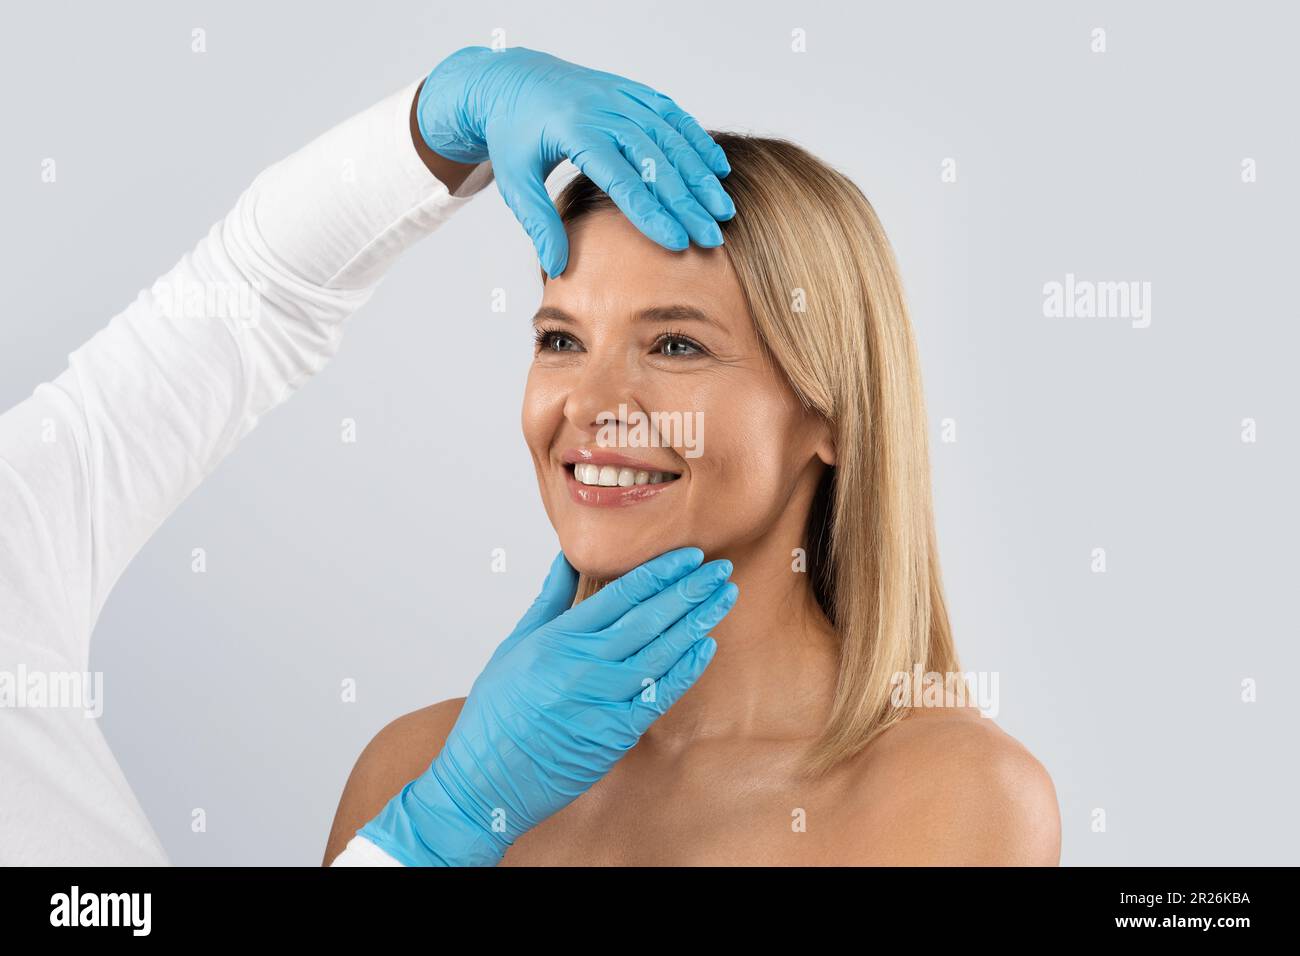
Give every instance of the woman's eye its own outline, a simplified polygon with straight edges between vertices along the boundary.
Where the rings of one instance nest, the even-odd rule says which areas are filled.
[[[579,347],[575,339],[561,332],[544,332],[538,336],[539,347],[545,351],[576,351]]]
[[[658,347],[659,354],[669,357],[677,357],[701,354],[701,349],[693,342],[688,339],[676,336],[666,336],[660,340]]]

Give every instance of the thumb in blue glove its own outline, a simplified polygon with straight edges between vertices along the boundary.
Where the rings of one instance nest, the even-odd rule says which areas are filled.
[[[735,216],[735,206],[718,181],[731,171],[723,151],[697,121],[666,96],[642,84],[613,74],[593,70],[526,48],[465,47],[444,60],[426,77],[417,102],[417,122],[424,141],[437,153],[455,162],[476,163],[491,159],[500,194],[534,242],[541,264],[551,279],[563,273],[568,261],[568,237],[545,187],[546,178],[565,157],[611,197],[617,206],[645,236],[674,251],[686,248],[691,240],[701,247],[716,247],[724,242],[717,223]]]

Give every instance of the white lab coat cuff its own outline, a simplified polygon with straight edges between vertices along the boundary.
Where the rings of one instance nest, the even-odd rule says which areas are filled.
[[[336,867],[352,866],[357,867],[374,867],[378,866],[391,867],[402,867],[402,863],[391,856],[375,844],[360,835],[356,835],[349,842],[344,849],[329,866]]]

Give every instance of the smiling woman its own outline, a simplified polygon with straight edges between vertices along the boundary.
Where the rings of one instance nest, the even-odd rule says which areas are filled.
[[[627,231],[608,197],[583,176],[573,180],[556,201],[559,215],[582,248],[582,272],[547,283],[540,312],[539,347],[525,402],[525,425],[552,521],[571,560],[585,575],[580,597],[658,552],[689,542],[735,562],[738,570],[762,565],[793,603],[814,594],[840,645],[840,687],[819,747],[810,752],[810,769],[825,770],[907,714],[890,706],[890,678],[920,662],[928,672],[960,670],[950,633],[934,536],[921,378],[899,278],[887,239],[869,203],[852,182],[793,143],[714,132],[733,166],[726,183],[740,214],[721,225],[726,244],[718,250],[693,249],[690,256],[629,255]],[[711,427],[713,446],[698,463],[664,460],[687,479],[657,501],[664,515],[595,517],[550,506],[546,438],[556,396],[562,396],[568,428],[557,430],[555,441],[588,435],[595,405],[617,401],[698,413]],[[798,563],[800,548],[807,557],[804,579],[781,569]]]
[[[719,649],[708,670],[590,790],[513,842],[503,864],[606,863],[892,863],[1055,864],[1059,857],[1059,815],[1050,777],[1028,751],[978,711],[949,696],[938,706],[900,706],[892,693],[900,674],[960,672],[943,595],[931,503],[926,419],[917,357],[894,258],[874,211],[854,183],[803,149],[781,140],[713,132],[733,168],[725,183],[738,214],[722,224],[723,246],[672,251],[648,241],[585,176],[571,181],[555,202],[570,239],[569,268],[544,284],[521,420],[545,508],[570,563],[581,573],[578,602],[654,556],[687,545],[732,562],[740,601],[713,633]],[[326,860],[407,781],[427,767],[455,722],[463,701],[448,701],[400,719],[379,734],[358,762],[340,807]],[[655,416],[707,424],[708,445],[669,440],[608,442],[609,426]]]

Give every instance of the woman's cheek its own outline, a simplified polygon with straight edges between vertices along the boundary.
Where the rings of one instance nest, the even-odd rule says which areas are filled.
[[[546,459],[554,437],[559,427],[562,410],[562,397],[558,397],[555,387],[549,387],[531,371],[525,387],[521,416],[521,424],[525,441],[533,455],[539,459]]]
[[[705,412],[703,454],[691,462],[692,473],[699,475],[698,488],[701,498],[717,516],[713,526],[719,530],[724,523],[732,534],[745,535],[762,529],[786,506],[795,471],[789,458],[790,452],[801,440],[800,428],[793,416],[791,407],[765,390],[738,390],[731,400],[711,404]]]

